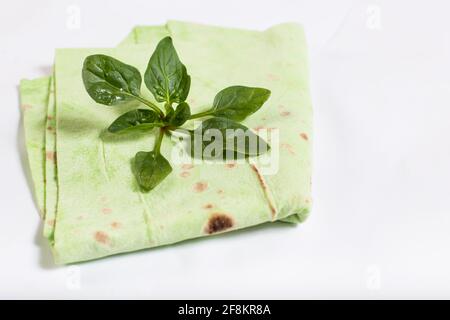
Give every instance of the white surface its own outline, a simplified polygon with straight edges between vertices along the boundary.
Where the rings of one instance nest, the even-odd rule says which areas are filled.
[[[0,80],[0,96],[2,100],[0,134],[3,151],[0,157],[0,191],[2,195],[0,207],[0,298],[328,298],[450,298],[450,140],[450,3],[446,1],[286,1],[183,1],[32,1],[17,0],[4,3],[0,15],[0,58],[2,69]],[[55,47],[115,46],[136,24],[161,24],[167,19],[177,19],[227,26],[263,29],[279,22],[296,21],[304,23],[309,41],[313,98],[315,112],[314,207],[309,220],[299,227],[259,228],[206,240],[186,242],[175,246],[114,257],[71,267],[54,267],[46,244],[40,235],[40,222],[29,191],[21,160],[19,116],[17,86],[21,78],[42,76],[49,72]],[[70,4],[80,9],[80,29],[73,28],[71,13]]]

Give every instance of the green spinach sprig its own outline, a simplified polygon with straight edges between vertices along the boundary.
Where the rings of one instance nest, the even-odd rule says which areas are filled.
[[[190,107],[186,101],[190,89],[191,79],[184,64],[180,60],[170,37],[166,37],[160,41],[150,59],[144,75],[144,82],[158,103],[163,103],[165,112],[154,103],[142,97],[141,92],[142,77],[138,69],[109,56],[99,54],[89,56],[85,59],[82,72],[82,78],[86,89],[91,98],[98,103],[110,106],[116,105],[136,99],[148,108],[140,108],[127,112],[116,119],[108,128],[108,132],[115,133],[139,130],[148,131],[159,127],[159,133],[153,150],[149,152],[141,151],[135,155],[133,169],[138,183],[143,191],[148,191],[154,188],[171,173],[172,168],[169,162],[161,155],[160,150],[164,134],[177,129],[187,121],[193,119],[210,117],[202,123],[200,134],[205,134],[211,129],[218,130],[226,136],[227,129],[242,129],[256,137],[259,146],[264,146],[263,152],[269,148],[268,144],[261,138],[254,134],[239,122],[255,112],[266,102],[270,95],[270,91],[262,88],[239,86],[233,86],[223,89],[215,97],[210,110],[191,115]],[[250,149],[247,144],[240,148],[233,145],[233,152],[251,156],[260,154]],[[193,137],[195,130],[190,132]],[[207,147],[202,142],[202,148]]]

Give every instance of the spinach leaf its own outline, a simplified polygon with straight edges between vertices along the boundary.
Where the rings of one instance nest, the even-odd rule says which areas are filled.
[[[191,140],[191,155],[197,156],[197,144],[200,144],[200,157],[226,160],[259,155],[271,148],[266,141],[238,122],[260,109],[270,96],[270,91],[266,89],[241,86],[232,86],[224,89],[216,95],[211,109],[192,115],[189,104],[185,102],[189,93],[191,80],[184,65],[180,60],[170,37],[166,37],[159,42],[148,63],[144,78],[145,84],[154,96],[157,102],[164,103],[165,113],[154,103],[143,98],[140,93],[142,78],[138,69],[109,56],[99,54],[88,56],[84,62],[82,72],[83,83],[88,93],[96,102],[111,106],[134,99],[146,105],[151,109],[135,109],[121,115],[107,128],[110,133],[118,133],[139,130],[146,131],[159,127],[159,135],[156,140],[153,151],[137,153],[133,161],[133,172],[139,185],[143,191],[150,191],[165,179],[172,171],[170,163],[161,155],[160,150],[164,135],[168,132],[182,126],[187,120],[205,117],[212,117],[203,122],[199,128],[189,132]],[[173,104],[178,104],[175,110]]]
[[[159,118],[158,114],[151,110],[145,109],[136,109],[125,113],[120,116],[108,127],[108,131],[112,133],[125,132],[137,130],[142,130],[144,131],[163,126],[163,122]]]
[[[211,157],[219,157],[223,156],[236,158],[237,157],[241,157],[256,156],[266,152],[270,149],[270,145],[263,139],[251,131],[250,129],[243,125],[226,118],[215,117],[206,120],[202,122],[201,126],[190,132],[191,136],[191,155],[196,155],[196,151],[195,148],[200,148],[202,152],[202,157],[206,158],[210,158],[209,154],[204,155],[204,151],[215,143],[222,143],[220,146],[220,152],[217,154],[215,149]],[[215,139],[220,138],[218,142]],[[212,143],[208,141],[213,140]]]
[[[168,122],[170,126],[177,127],[182,126],[189,118],[191,114],[189,105],[185,102],[181,102],[177,107],[175,111],[171,110],[167,115],[167,122]]]
[[[104,55],[99,54],[88,56],[84,62],[82,72],[82,78],[86,89],[91,98],[98,103],[110,106],[133,99],[133,96],[139,96],[142,78],[138,70],[134,67],[126,64],[114,58]]]
[[[191,81],[190,77],[187,73],[186,67],[182,64],[174,47],[170,37],[166,37],[160,41],[150,59],[144,77],[144,81],[147,87],[152,93],[158,102],[166,102],[170,104],[174,102],[179,103],[185,101],[188,95]]]
[[[213,103],[213,107],[209,113],[217,117],[222,117],[237,121],[241,121],[261,108],[261,107],[267,100],[270,96],[271,92],[269,90],[262,88],[239,86],[231,86],[222,90],[216,95]]]
[[[147,152],[139,151],[141,152],[136,153],[134,161],[134,170],[137,182],[143,191],[149,191],[156,187],[162,181],[172,172],[172,168],[169,163],[160,153],[155,151]]]

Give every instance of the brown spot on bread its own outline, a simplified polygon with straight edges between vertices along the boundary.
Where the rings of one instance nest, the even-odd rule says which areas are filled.
[[[256,174],[259,182],[260,182],[261,185],[264,191],[267,189],[266,183],[265,182],[262,176],[257,168],[253,163],[251,166],[251,167]]]
[[[96,231],[94,235],[94,239],[98,242],[102,244],[108,244],[110,243],[110,239],[107,233],[106,233],[102,231]]]
[[[53,127],[52,126],[48,126],[47,129],[48,131],[52,131],[53,129]]]
[[[205,229],[206,233],[211,234],[223,231],[230,228],[234,226],[233,220],[231,217],[223,213],[214,213],[209,217],[207,225]]]
[[[53,120],[53,117],[51,116],[47,116],[47,120]]]
[[[263,190],[265,196],[268,202],[272,217],[275,217],[276,215],[276,210],[273,202],[272,201],[270,196],[269,195],[269,191],[266,183],[264,178],[256,166],[257,165],[251,164],[251,167],[256,174],[259,182]]]
[[[51,219],[47,221],[47,224],[50,226],[54,226],[55,222],[55,219]]]
[[[291,114],[291,112],[286,110],[285,111],[285,106],[283,105],[279,105],[278,108],[279,110],[279,114],[284,117],[290,116]]]
[[[198,182],[194,184],[194,191],[198,193],[205,191],[207,189],[208,185],[206,182]]]
[[[117,229],[121,227],[121,224],[118,222],[115,221],[111,223],[111,227],[114,229]]]
[[[216,191],[218,192],[217,193],[221,195],[224,194],[224,190],[220,189]]]
[[[272,127],[267,127],[260,125],[258,126],[253,128],[253,130],[257,132],[262,130],[266,130],[269,131],[277,129],[278,128]]]
[[[51,161],[55,161],[56,159],[56,152],[51,151],[47,151],[46,154],[46,159]]]
[[[292,146],[293,145],[291,145],[287,143],[283,143],[282,142],[281,147],[287,150],[291,155],[295,155],[295,152]]]
[[[191,164],[184,164],[180,167],[184,170],[189,170],[193,168],[195,166]]]
[[[103,214],[109,214],[113,211],[112,210],[111,208],[104,207],[106,208],[102,208],[102,210],[101,210]]]
[[[227,168],[231,168],[230,169],[235,167],[237,164],[234,162],[230,163],[225,164],[226,169]]]
[[[300,137],[305,140],[308,141],[309,139],[307,134],[305,133],[300,133]]]
[[[189,175],[190,177],[190,172],[186,171],[184,171],[180,173],[180,176],[184,178],[188,177]]]
[[[214,204],[208,203],[204,205],[203,208],[206,209],[211,209],[215,206],[212,205]]]

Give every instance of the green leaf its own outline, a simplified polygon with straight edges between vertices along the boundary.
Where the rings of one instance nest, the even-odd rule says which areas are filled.
[[[112,133],[125,132],[137,130],[149,130],[154,128],[164,126],[158,115],[154,111],[146,109],[136,109],[125,113],[120,116],[108,127],[108,131]]]
[[[110,106],[133,99],[133,96],[139,96],[142,78],[138,70],[134,67],[126,64],[114,58],[104,55],[89,55],[84,61],[82,72],[82,78],[86,89],[89,95],[98,103]]]
[[[134,161],[134,171],[137,181],[141,188],[145,191],[149,191],[156,187],[160,183],[171,173],[172,169],[169,163],[161,154],[154,151],[148,152],[143,152],[141,151],[136,154]]]
[[[174,112],[172,108],[172,111],[167,114],[167,122],[168,122],[170,126],[178,127],[183,125],[189,118],[191,114],[189,105],[185,102],[181,102],[177,107],[175,111]]]
[[[241,121],[258,110],[267,100],[270,96],[271,92],[267,89],[241,86],[231,86],[220,91],[216,96],[213,103],[213,107],[210,112],[210,114],[218,117],[224,117],[236,121]]]
[[[200,144],[202,155],[205,156],[203,153],[207,147],[216,142],[216,135],[220,134],[222,143],[220,146],[220,150],[219,154],[212,154],[213,157],[220,156],[228,157],[232,156],[234,158],[241,156],[257,156],[269,150],[270,146],[266,141],[251,131],[250,129],[243,125],[226,118],[213,117],[202,122],[201,126],[190,132],[191,136],[191,155],[196,155],[195,148]],[[205,158],[209,158],[207,154]],[[221,151],[227,151],[224,153]]]
[[[185,101],[189,92],[191,79],[187,72],[186,67],[182,64],[174,47],[170,37],[166,37],[160,41],[150,59],[148,65],[147,69],[144,75],[144,80],[147,87],[152,93],[158,102],[166,102],[170,104],[174,102],[179,103]]]

